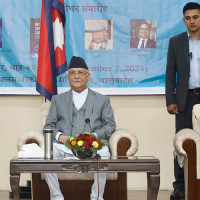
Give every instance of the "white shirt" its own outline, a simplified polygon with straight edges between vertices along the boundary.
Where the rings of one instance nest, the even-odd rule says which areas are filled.
[[[189,89],[200,88],[200,38],[196,39],[192,39],[188,32],[189,44],[189,50],[190,54],[188,56],[190,55],[190,72],[189,85]]]
[[[85,90],[80,93],[78,93],[72,90],[72,99],[74,104],[78,111],[81,107],[82,107],[85,102],[86,99],[88,94],[88,88],[85,89]]]
[[[100,49],[102,44],[103,43],[94,43],[93,48],[94,49]]]
[[[144,39],[140,38],[138,45],[137,49],[138,47],[140,50],[142,43],[143,39],[144,41],[144,49],[146,46],[148,38],[146,39]]]
[[[81,107],[82,107],[86,100],[88,93],[88,88],[85,89],[85,90],[80,93],[78,93],[72,90],[72,99],[75,106],[78,111]],[[58,141],[59,136],[63,133],[59,132],[55,135],[57,136],[54,138]]]

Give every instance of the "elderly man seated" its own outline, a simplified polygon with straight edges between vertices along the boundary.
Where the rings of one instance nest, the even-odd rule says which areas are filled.
[[[64,145],[67,139],[72,137],[85,131],[95,134],[98,137],[102,139],[108,140],[112,133],[115,131],[116,127],[112,109],[110,103],[109,97],[105,96],[93,91],[87,87],[87,84],[90,79],[90,74],[87,66],[85,62],[82,58],[73,56],[70,62],[68,73],[68,78],[71,89],[65,93],[53,96],[51,103],[51,105],[44,129],[53,129],[54,141],[53,151],[53,155],[54,159],[60,159],[68,157],[72,157],[73,155]],[[58,180],[57,173],[45,173],[45,179],[49,187],[51,200],[65,200],[61,192]],[[92,186],[90,198],[92,200],[103,200],[103,196],[106,179],[106,173],[99,173],[99,180],[97,180],[97,173],[94,173],[94,183]],[[107,145],[97,152],[101,157],[109,157],[110,155],[109,149],[108,149]],[[90,121],[88,124],[86,121],[86,119]]]

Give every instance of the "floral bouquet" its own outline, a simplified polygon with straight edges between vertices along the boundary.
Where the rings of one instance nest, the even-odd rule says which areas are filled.
[[[97,154],[97,150],[103,149],[101,148],[105,146],[106,146],[106,142],[97,137],[93,134],[91,134],[87,132],[82,132],[84,133],[75,136],[71,138],[66,140],[65,146],[71,150],[75,156],[81,159],[92,158],[94,158]]]

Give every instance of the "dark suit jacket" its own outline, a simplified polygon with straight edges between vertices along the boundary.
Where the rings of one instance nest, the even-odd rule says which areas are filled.
[[[110,103],[109,97],[100,94],[89,89],[88,90],[88,95],[86,99],[86,106],[85,119],[90,118],[90,124],[85,124],[84,130],[91,133],[91,128],[97,135],[97,136],[103,139],[108,139],[115,130],[116,128],[115,119],[114,121],[113,112]],[[58,131],[62,132],[64,135],[71,136],[72,128],[72,112],[73,106],[72,93],[71,89],[64,93],[58,95],[54,95],[51,101],[51,105],[44,129],[53,129],[54,137],[55,137]]]
[[[140,38],[134,38],[130,40],[130,48],[137,48],[138,46],[138,45]],[[150,48],[156,48],[156,42],[154,40],[148,39],[147,42],[145,49]]]
[[[167,61],[166,78],[166,102],[167,106],[171,104],[177,104],[178,106],[179,112],[183,111],[185,107],[187,99],[188,91],[188,87],[190,72],[189,42],[187,32],[185,32],[171,38],[169,42]]]

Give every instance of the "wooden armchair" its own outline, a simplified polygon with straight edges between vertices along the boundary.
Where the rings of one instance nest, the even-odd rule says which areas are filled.
[[[84,200],[88,200],[91,192],[91,188],[93,183],[93,173],[63,173],[58,175],[61,190],[66,200],[77,200],[79,199]],[[109,144],[112,156],[130,156],[134,155],[137,151],[138,147],[138,140],[134,134],[126,130],[122,129],[117,129],[112,135],[109,140]],[[120,173],[108,173],[108,175],[104,195],[104,199],[115,200],[127,200],[127,173],[124,172]],[[42,174],[38,173],[32,174],[32,200],[50,200],[50,194],[49,189],[44,179]],[[44,139],[42,133],[37,131],[32,131],[21,136],[18,143],[18,150],[21,150],[21,145],[34,142],[43,147]],[[42,120],[44,124],[45,120],[48,110],[48,105],[42,105]]]
[[[198,104],[193,107],[192,117],[193,123],[193,129],[184,129],[178,132],[174,138],[174,143],[175,153],[178,157],[179,162],[180,166],[184,166],[185,186],[185,200],[200,200],[200,104]]]

